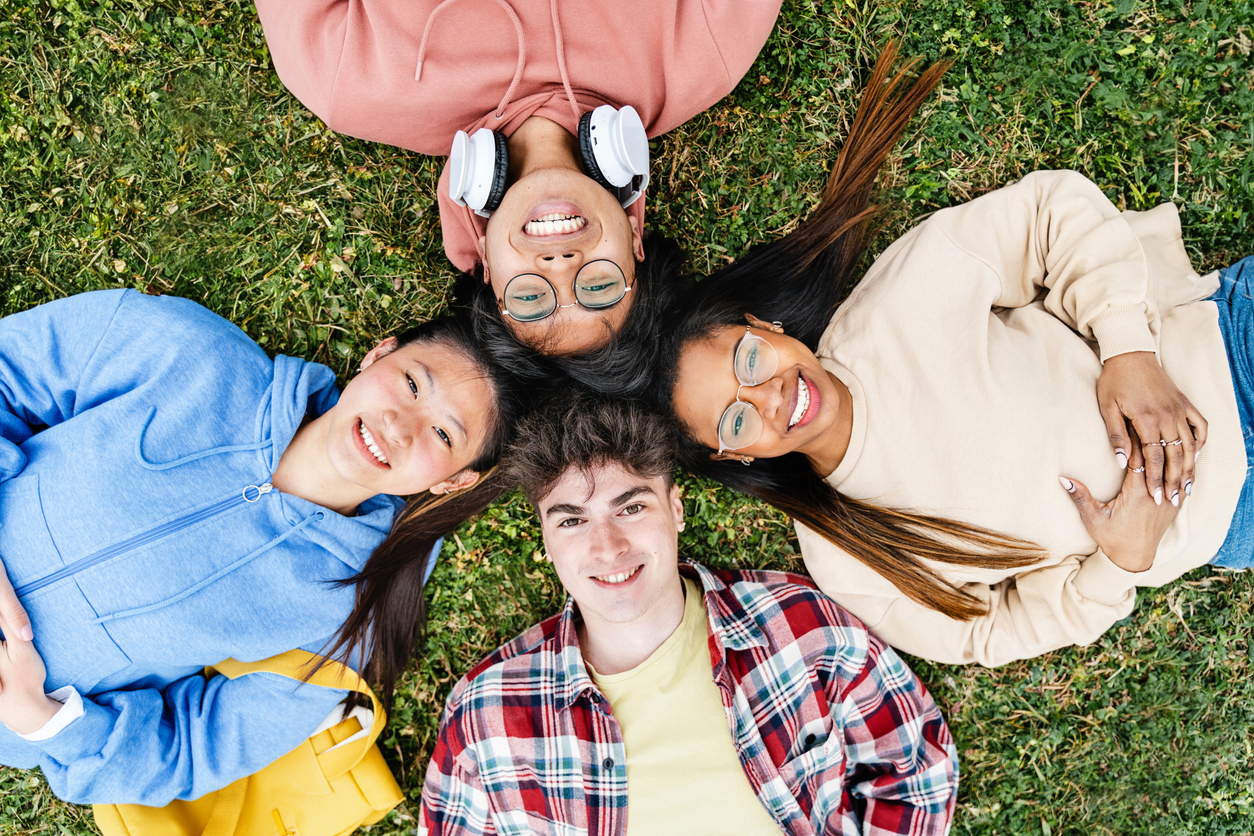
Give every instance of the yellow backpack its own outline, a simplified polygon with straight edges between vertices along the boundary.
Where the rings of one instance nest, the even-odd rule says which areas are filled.
[[[193,801],[177,800],[162,808],[132,804],[92,805],[96,822],[104,836],[327,836],[346,836],[362,826],[377,822],[405,798],[375,743],[387,720],[378,698],[356,672],[330,659],[306,681],[321,686],[353,690],[369,696],[373,707],[373,720],[367,730],[361,721],[368,713],[357,708],[338,724],[313,735],[293,750],[260,771]],[[319,658],[299,649],[250,664],[228,659],[206,670],[206,675],[218,673],[232,679],[254,672],[269,672],[300,680]]]

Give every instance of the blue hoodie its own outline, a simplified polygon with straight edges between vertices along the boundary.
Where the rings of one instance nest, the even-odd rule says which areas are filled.
[[[330,368],[281,355],[272,359],[239,329],[190,300],[107,290],[63,299],[0,320],[0,559],[32,620],[36,646],[48,668],[46,691],[71,685],[84,696],[85,714],[48,740],[32,744],[0,726],[0,763],[25,768],[40,766],[57,796],[72,802],[164,804],[175,798],[195,798],[253,772],[295,747],[319,725],[346,693],[267,674],[204,680],[201,668],[231,656],[249,662],[298,647],[315,652],[324,647],[353,608],[354,590],[329,583],[355,574],[387,533],[401,500],[377,495],[350,517],[269,487],[268,478],[305,417],[322,414],[339,399]]]

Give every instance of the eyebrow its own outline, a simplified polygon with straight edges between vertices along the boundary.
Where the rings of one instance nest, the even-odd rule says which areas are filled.
[[[613,507],[625,504],[636,497],[645,494],[656,495],[652,488],[643,485],[632,488],[615,498],[610,502],[610,506]]]
[[[571,504],[558,504],[551,507],[545,511],[544,516],[547,518],[560,514],[580,515],[585,511],[584,507]]]
[[[420,360],[415,360],[416,363],[424,374],[427,382],[428,388],[433,391],[437,388],[435,379],[430,369],[425,363]],[[446,413],[445,417],[460,433],[466,442],[469,443],[469,436],[464,426],[458,418],[451,413]]]

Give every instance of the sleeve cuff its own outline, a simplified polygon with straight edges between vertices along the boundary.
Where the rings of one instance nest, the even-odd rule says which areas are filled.
[[[47,694],[49,698],[63,703],[62,708],[39,729],[28,734],[18,734],[21,738],[30,742],[41,742],[52,738],[76,720],[84,715],[84,710],[82,697],[73,686],[65,686]]]
[[[1076,590],[1083,598],[1102,605],[1111,606],[1120,604],[1135,596],[1138,574],[1126,571],[1115,564],[1100,550],[1083,560],[1073,580]]]
[[[1089,325],[1100,348],[1101,361],[1104,362],[1114,356],[1138,351],[1157,352],[1158,346],[1149,326],[1143,305],[1110,307],[1092,320]]]

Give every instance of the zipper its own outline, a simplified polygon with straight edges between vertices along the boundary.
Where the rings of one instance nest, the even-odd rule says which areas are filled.
[[[91,568],[103,562],[126,552],[143,546],[178,530],[206,520],[242,503],[255,503],[272,490],[272,485],[268,482],[259,485],[249,485],[243,488],[239,496],[231,497],[201,510],[161,525],[86,556],[48,575],[17,588],[15,592],[20,597],[34,592],[68,577]]]

